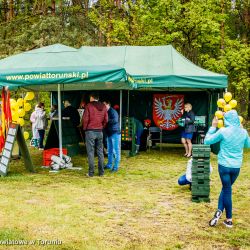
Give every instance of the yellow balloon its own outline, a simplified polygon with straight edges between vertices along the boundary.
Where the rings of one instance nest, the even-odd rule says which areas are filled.
[[[18,104],[14,102],[12,103],[11,104],[11,108],[12,112],[14,112],[18,110]]]
[[[231,104],[226,104],[224,107],[224,111],[226,112],[231,110],[233,108],[229,105]]]
[[[218,119],[223,118],[223,112],[219,110],[215,112],[215,115]]]
[[[14,99],[10,99],[10,104],[16,103],[16,100]]]
[[[24,124],[24,119],[22,118],[18,118],[17,123],[21,125],[19,126],[23,126]]]
[[[23,106],[24,100],[22,98],[18,98],[17,101],[17,103],[19,107]]]
[[[34,92],[27,92],[25,98],[24,99],[28,101],[33,100],[35,95]]]
[[[242,116],[238,116],[240,121],[240,123],[242,123],[244,119]]]
[[[232,98],[232,94],[230,92],[226,92],[224,95],[224,98],[226,102],[229,102]]]
[[[225,100],[221,98],[219,100],[218,98],[217,105],[218,107],[223,108],[226,104]]]
[[[24,138],[26,141],[29,137],[29,133],[26,131],[24,131],[23,136],[24,134]]]
[[[235,100],[231,100],[229,103],[229,105],[233,108],[235,108],[237,105],[237,101]]]
[[[224,125],[224,124],[223,120],[218,120],[218,125],[217,126],[218,128],[222,128]]]
[[[19,117],[17,113],[18,112],[14,112],[13,114],[12,112],[12,120],[16,122],[17,121]]]
[[[19,109],[17,112],[19,116],[20,117],[24,117],[25,115],[25,110],[23,109]]]
[[[30,103],[25,103],[24,106],[24,110],[27,111],[31,110],[31,106]]]

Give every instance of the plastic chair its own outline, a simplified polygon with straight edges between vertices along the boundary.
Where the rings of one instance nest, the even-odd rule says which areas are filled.
[[[160,144],[160,150],[162,150],[162,129],[158,127],[150,127],[149,130],[149,134],[148,143],[149,151],[152,146],[152,142],[154,141],[158,141]]]

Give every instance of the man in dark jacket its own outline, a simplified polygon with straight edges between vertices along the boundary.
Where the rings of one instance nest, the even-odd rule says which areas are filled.
[[[69,117],[74,127],[77,127],[80,123],[80,116],[78,111],[75,107],[71,106],[71,104],[69,100],[65,100],[64,103],[64,107],[65,107],[62,111],[62,117]]]
[[[108,123],[106,128],[107,140],[108,158],[108,162],[106,166],[105,167],[106,169],[110,169],[113,173],[114,172],[118,171],[120,160],[120,144],[121,136],[119,122],[119,117],[117,111],[113,108],[111,106],[109,101],[104,101],[104,103],[107,109],[108,113]],[[115,158],[114,163],[114,167],[113,164],[113,158]]]
[[[97,148],[98,164],[98,172],[101,177],[104,173],[104,166],[103,143],[103,134],[102,130],[106,125],[108,121],[108,117],[107,110],[104,104],[99,101],[98,95],[93,93],[94,94],[90,94],[90,103],[86,105],[83,117],[83,130],[85,130],[85,135],[87,154],[88,156],[89,172],[87,176],[93,177],[94,173],[94,162],[95,144]]]

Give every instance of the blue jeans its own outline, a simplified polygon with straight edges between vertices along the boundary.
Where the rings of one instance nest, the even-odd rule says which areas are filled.
[[[141,143],[141,137],[143,133],[143,128],[141,131],[140,129],[136,131],[136,145],[140,145]]]
[[[38,130],[39,136],[39,148],[44,148],[43,143],[44,138],[45,134],[45,130],[41,129]]]
[[[180,185],[184,185],[191,184],[191,182],[190,182],[186,179],[186,175],[185,174],[178,179],[178,184]]]
[[[232,186],[235,181],[237,178],[240,172],[240,168],[231,168],[225,167],[219,164],[219,174],[221,179],[222,185],[222,189],[219,198],[218,205],[218,209],[219,209],[223,212],[224,208],[226,211],[226,217],[227,219],[231,219],[232,217]]]
[[[112,169],[116,171],[118,170],[120,162],[121,156],[120,157],[121,153],[120,146],[121,134],[116,133],[109,136],[107,138],[107,142],[108,158],[108,162],[106,166],[106,168]],[[113,159],[114,161],[114,167],[113,164]]]

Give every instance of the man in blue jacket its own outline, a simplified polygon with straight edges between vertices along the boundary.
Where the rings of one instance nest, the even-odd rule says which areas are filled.
[[[229,227],[233,227],[232,218],[232,186],[238,176],[240,172],[240,168],[242,164],[243,152],[243,147],[250,147],[250,139],[248,134],[246,130],[242,128],[237,112],[234,110],[224,113],[224,121],[225,127],[218,130],[216,128],[219,120],[215,117],[209,130],[205,138],[204,144],[212,144],[220,142],[220,150],[218,156],[218,168],[220,177],[222,184],[222,189],[219,198],[218,204],[218,208],[214,216],[209,223],[210,226],[216,226],[217,223],[222,214],[224,208],[226,212],[226,219],[224,222],[225,226]]]
[[[108,158],[108,162],[106,166],[104,168],[109,169],[113,172],[117,172],[119,167],[120,161],[120,144],[121,136],[119,122],[119,116],[117,112],[114,108],[112,108],[109,101],[105,101],[102,103],[104,103],[107,109],[108,113],[108,122],[106,128],[105,128],[107,136],[107,142]],[[114,166],[113,163],[113,159],[114,161]]]

